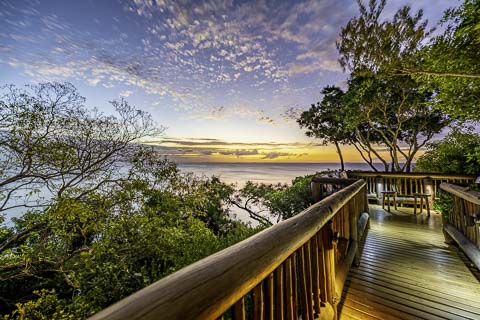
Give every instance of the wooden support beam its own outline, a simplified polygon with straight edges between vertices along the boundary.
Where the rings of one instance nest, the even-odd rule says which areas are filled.
[[[239,301],[234,304],[234,314],[233,319],[236,320],[246,320],[245,300],[244,298],[243,298],[242,297]]]
[[[444,225],[444,229],[449,235],[459,246],[462,250],[469,258],[480,271],[480,250],[464,235],[456,228],[452,224],[448,223]]]
[[[369,214],[365,212],[363,212],[360,216],[357,223],[357,231],[358,233],[357,238],[359,242],[363,237],[363,235],[366,229],[367,229],[369,218]]]
[[[340,301],[344,285],[349,272],[354,260],[356,254],[358,249],[358,241],[351,241],[349,247],[348,251],[342,264],[336,271],[335,282],[335,293],[336,301]]]

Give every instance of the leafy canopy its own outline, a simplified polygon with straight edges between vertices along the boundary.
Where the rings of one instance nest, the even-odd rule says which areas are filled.
[[[474,132],[470,130],[464,131],[455,129],[442,140],[430,143],[427,150],[416,162],[415,171],[420,172],[430,172],[456,174],[480,174],[480,134]]]
[[[0,102],[0,204],[0,210],[4,212],[18,206],[27,210],[22,216],[0,224],[0,313],[11,319],[57,319],[85,318],[170,273],[253,234],[260,230],[230,219],[227,204],[234,191],[233,187],[222,183],[218,178],[201,178],[179,172],[176,165],[158,155],[154,149],[138,144],[139,139],[159,133],[149,115],[132,107],[125,101],[112,102],[117,114],[107,116],[84,106],[85,101],[70,84],[49,83],[20,89],[10,86],[4,87]],[[36,190],[48,189],[48,197],[41,198]]]

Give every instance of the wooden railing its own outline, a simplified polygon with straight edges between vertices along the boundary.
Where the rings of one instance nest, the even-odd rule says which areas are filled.
[[[444,230],[446,234],[447,240],[454,240],[476,266],[480,270],[480,193],[475,191],[467,191],[465,187],[460,186],[448,183],[441,183],[440,188],[451,195],[452,199],[452,207],[448,214],[443,216],[444,224]]]
[[[371,198],[375,197],[380,198],[382,191],[395,191],[401,196],[411,196],[416,193],[429,194],[432,202],[434,200],[440,195],[440,184],[444,182],[453,183],[461,185],[467,185],[474,182],[476,175],[457,175],[441,174],[419,173],[391,173],[369,172],[348,172],[349,178],[366,180],[368,193]]]
[[[120,301],[95,315],[91,319],[220,319],[224,318],[243,319],[301,319],[305,320],[322,319],[334,319],[345,280],[357,252],[358,243],[368,222],[368,205],[366,201],[366,183],[360,179],[313,205],[297,215],[263,231],[237,244],[205,258],[170,275]]]

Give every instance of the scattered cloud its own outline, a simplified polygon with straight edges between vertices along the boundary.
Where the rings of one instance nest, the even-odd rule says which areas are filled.
[[[289,156],[293,154],[282,152],[270,152],[266,154],[265,155],[262,159],[275,159],[280,157]]]
[[[121,92],[120,95],[122,97],[128,97],[134,92],[130,90],[125,90]]]
[[[263,116],[258,119],[257,118],[257,122],[262,122],[267,123],[272,125],[276,125],[276,121],[271,118],[267,116]]]
[[[238,157],[243,156],[247,156],[258,155],[259,153],[257,149],[250,150],[246,149],[241,149],[239,150],[222,150],[218,152],[221,155],[234,155]]]
[[[200,159],[203,161],[219,161],[229,159],[233,161],[237,161],[250,160],[250,161],[288,159],[302,159],[310,154],[304,150],[316,150],[316,146],[313,144],[297,142],[287,143],[265,142],[253,142],[249,143],[243,142],[230,142],[217,139],[203,138],[181,138],[166,137],[159,140],[144,141],[144,143],[154,146],[157,152],[163,155],[173,157],[179,161],[183,161],[187,159]]]
[[[160,1],[136,0],[126,3],[115,9],[116,15],[111,15],[111,11],[97,11],[93,20],[94,26],[79,26],[62,14],[46,11],[40,2],[33,2],[31,6],[19,5],[14,0],[4,0],[0,6],[3,17],[2,23],[0,61],[16,68],[22,68],[24,73],[40,81],[64,80],[77,79],[93,86],[101,85],[106,88],[128,85],[142,89],[145,93],[167,98],[166,103],[172,108],[190,111],[188,116],[219,121],[232,115],[248,117],[270,125],[275,123],[272,118],[261,115],[258,100],[242,98],[245,84],[259,92],[277,93],[295,77],[323,70],[337,71],[335,50],[333,46],[339,23],[345,21],[345,12],[351,10],[351,1],[295,1],[291,2],[259,1],[239,3],[228,0],[214,0],[206,2],[164,0]],[[219,97],[218,92],[236,89],[240,93],[223,104],[218,103]],[[133,91],[123,89],[121,96],[128,97]],[[106,6],[117,7],[119,2],[113,1]],[[118,9],[123,10],[123,16],[118,16]]]
[[[255,147],[266,148],[297,148],[308,147],[313,145],[309,143],[295,142],[290,143],[274,142],[254,142],[226,141],[218,139],[202,138],[184,138],[182,139],[170,137],[166,137],[161,139],[144,141],[144,143],[152,145],[185,146],[194,146],[203,147],[214,146],[220,148],[230,148],[238,146],[241,146],[245,148],[251,147],[253,150]]]
[[[272,113],[278,102],[290,104],[296,101],[307,102],[322,86],[345,78],[338,63],[335,45],[341,26],[357,13],[357,5],[355,0],[315,0],[281,1],[267,0],[246,2],[226,0],[192,1],[162,0],[103,1],[101,6],[97,2],[75,1],[79,13],[89,11],[89,19],[71,19],[77,12],[64,5],[46,5],[41,1],[1,0],[0,5],[0,67],[4,65],[17,70],[35,81],[80,81],[88,85],[107,89],[114,88],[125,98],[133,93],[156,96],[152,106],[181,112],[188,119],[223,120],[232,117],[248,118],[263,124],[277,125],[284,120]],[[421,6],[427,6],[427,0],[420,0]],[[445,7],[448,0],[439,0]],[[399,6],[391,4],[388,10],[394,7]]]

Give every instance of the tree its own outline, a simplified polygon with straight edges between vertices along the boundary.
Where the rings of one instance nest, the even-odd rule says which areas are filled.
[[[431,94],[420,90],[419,85],[409,76],[398,77],[352,76],[349,82],[349,88],[345,96],[345,102],[347,111],[344,120],[349,126],[355,129],[355,136],[352,143],[368,163],[372,162],[372,154],[383,163],[385,171],[410,171],[415,156],[421,148],[446,126],[451,122],[443,113],[433,109],[431,102]],[[381,152],[382,149],[387,151],[387,155]]]
[[[46,83],[19,89],[13,86],[5,86],[0,97],[0,152],[3,156],[0,160],[0,213],[17,207],[35,208],[48,206],[48,199],[41,200],[37,193],[45,187],[51,196],[59,197],[68,192],[72,196],[80,198],[104,185],[113,181],[126,160],[134,154],[135,144],[141,138],[160,133],[162,129],[156,129],[150,115],[131,106],[124,100],[111,102],[118,116],[107,116],[94,109],[89,111],[84,105],[85,100],[70,83]]]
[[[19,319],[42,318],[85,318],[162,277],[220,249],[245,238],[260,230],[230,219],[225,204],[233,192],[233,187],[222,183],[216,178],[201,178],[179,172],[176,165],[156,154],[153,148],[138,144],[139,139],[157,132],[149,115],[130,107],[126,101],[112,102],[117,112],[117,116],[107,116],[84,107],[84,100],[70,84],[43,84],[22,90],[7,86],[0,102],[0,146],[2,153],[0,160],[0,181],[3,211],[18,205],[28,209],[22,216],[0,225],[0,313]],[[35,199],[35,192],[24,198],[18,197],[20,193],[40,189],[44,185],[51,193],[47,199]]]
[[[348,91],[345,95],[347,125],[356,133],[351,142],[365,161],[373,167],[372,163],[375,158],[382,162],[385,171],[410,171],[413,160],[418,151],[437,133],[451,121],[446,116],[434,109],[434,91],[420,86],[411,75],[401,73],[406,67],[416,64],[419,58],[418,54],[430,33],[427,29],[427,21],[422,20],[423,16],[422,10],[412,15],[410,7],[404,6],[396,12],[391,20],[386,20],[381,17],[386,1],[369,0],[368,6],[357,0],[361,16],[352,18],[341,31],[337,47],[340,54],[339,61],[343,68],[351,72]]]
[[[479,106],[480,96],[480,51],[480,0],[465,0],[463,4],[455,9],[446,10],[443,23],[447,25],[445,32],[441,35],[434,38],[432,42],[419,53],[419,63],[405,71],[411,74],[428,88],[434,88],[437,92],[435,99],[437,108],[460,120],[480,120]]]
[[[359,75],[381,75],[387,77],[397,77],[410,76],[423,85],[426,91],[434,92],[433,101],[436,108],[459,120],[480,120],[479,110],[480,74],[480,67],[478,63],[480,59],[480,0],[465,0],[459,8],[446,10],[443,22],[446,26],[445,32],[439,36],[430,39],[431,31],[427,29],[427,21],[422,21],[423,13],[422,9],[412,16],[410,7],[406,6],[398,10],[391,21],[381,21],[381,14],[385,6],[386,0],[369,0],[368,8],[359,0],[360,16],[351,19],[341,32],[337,47],[341,56],[339,62],[343,67]]]
[[[391,20],[381,20],[381,16],[387,0],[369,0],[368,7],[363,4],[361,0],[357,0],[361,16],[352,18],[341,30],[340,39],[336,44],[340,57],[339,61],[342,67],[360,75],[390,74],[395,73],[407,66],[414,64],[418,58],[417,54],[430,33],[427,29],[427,21],[423,19],[423,10],[419,11],[412,16],[410,6],[405,6],[398,10]]]
[[[457,128],[450,132],[446,137],[439,141],[432,142],[427,146],[427,150],[417,161],[414,170],[418,172],[447,173],[448,174],[475,174],[480,175],[480,134],[475,133],[471,130],[463,131]]]
[[[313,202],[310,185],[312,176],[306,176],[302,177],[298,177],[292,181],[292,185],[282,184],[272,184],[256,183],[249,181],[229,199],[229,203],[247,212],[252,219],[257,221],[262,227],[268,227],[283,220],[287,219],[297,214],[312,204]]]
[[[334,143],[339,153],[343,169],[343,161],[339,144],[348,144],[354,146],[365,162],[369,164],[373,171],[378,171],[373,162],[377,160],[382,163],[385,171],[410,171],[415,156],[422,147],[449,123],[449,119],[440,112],[433,109],[431,102],[432,94],[420,90],[419,86],[410,76],[396,77],[391,78],[385,77],[352,75],[347,92],[335,87],[327,87],[323,90],[324,96],[323,100],[301,114],[297,121],[301,126],[307,128],[306,135],[320,138],[326,143]]]
[[[341,170],[345,171],[345,166],[340,144],[345,144],[352,141],[353,132],[346,125],[344,120],[345,116],[344,99],[344,93],[340,88],[333,86],[327,86],[322,91],[323,97],[322,101],[311,105],[310,109],[301,113],[297,121],[301,128],[307,129],[305,134],[310,137],[314,137],[320,139],[324,145],[331,143],[335,145],[340,160]]]
[[[24,306],[15,304],[26,301],[35,301],[34,292],[38,291],[42,300],[42,290],[49,298],[45,298],[33,309],[61,310],[78,318],[84,318],[157,280],[162,277],[258,231],[235,222],[226,222],[216,227],[230,236],[224,240],[202,220],[214,209],[218,211],[223,210],[216,199],[210,202],[211,181],[178,172],[174,164],[166,160],[159,161],[150,156],[131,165],[129,179],[120,180],[107,190],[98,189],[79,199],[65,195],[53,201],[45,211],[28,213],[18,219],[13,219],[13,227],[3,227],[0,245],[7,241],[11,244],[0,251],[0,296],[3,303],[2,311],[11,310],[18,315]],[[33,231],[29,227],[40,223],[44,226]],[[235,236],[230,235],[230,230],[235,230]]]

